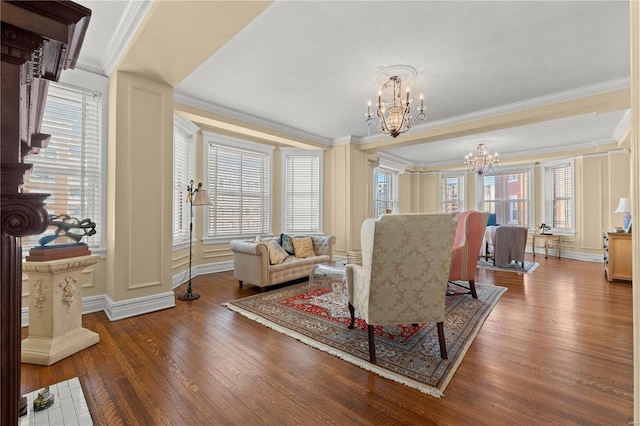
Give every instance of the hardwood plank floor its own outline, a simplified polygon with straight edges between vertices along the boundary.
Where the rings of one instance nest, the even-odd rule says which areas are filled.
[[[388,380],[276,332],[220,306],[225,302],[260,292],[250,284],[240,290],[230,271],[197,277],[192,284],[202,298],[189,302],[176,301],[177,307],[110,323],[103,312],[83,316],[84,326],[101,334],[99,343],[49,367],[22,364],[22,393],[78,376],[96,425],[271,424],[436,424],[440,425],[565,424],[627,425],[633,418],[633,368],[631,283],[606,281],[602,264],[536,256],[541,267],[529,275],[479,270],[476,283],[503,285],[508,288],[484,324],[440,400]],[[175,292],[182,295],[186,286],[180,286]]]

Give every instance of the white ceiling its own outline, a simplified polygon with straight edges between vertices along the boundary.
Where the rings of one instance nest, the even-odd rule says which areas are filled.
[[[563,99],[575,93],[604,92],[629,86],[629,3],[623,1],[276,1],[175,88],[181,102],[209,105],[212,110],[299,135],[316,142],[331,144],[350,138],[354,141],[369,142],[383,138],[375,128],[368,129],[364,122],[367,101],[377,96],[376,72],[384,67],[397,64],[410,65],[419,71],[410,85],[415,100],[423,92],[428,113],[425,123],[411,132],[466,117],[539,104],[545,99]],[[498,151],[503,158],[531,153],[583,148],[616,141],[629,112],[621,111],[600,114],[589,114],[440,141],[384,150],[388,153],[417,167],[458,162],[479,142],[486,141],[491,152]],[[124,47],[123,35],[137,24],[150,2],[98,1],[77,1],[93,10],[91,21],[79,59],[79,66],[109,74],[115,57]]]

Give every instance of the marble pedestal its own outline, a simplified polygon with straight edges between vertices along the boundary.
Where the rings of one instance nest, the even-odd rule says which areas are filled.
[[[29,275],[29,324],[28,337],[22,341],[21,362],[42,365],[50,365],[79,351],[99,342],[98,334],[82,327],[82,291],[83,277],[82,272],[85,268],[98,262],[99,256],[92,255],[42,262],[23,262],[23,272]]]

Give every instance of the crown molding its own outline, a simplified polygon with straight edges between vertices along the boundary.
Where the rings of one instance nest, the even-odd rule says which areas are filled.
[[[123,14],[123,18],[119,23],[109,44],[106,49],[101,62],[104,74],[108,76],[112,73],[117,64],[121,61],[122,57],[149,10],[153,2],[152,0],[129,1]]]
[[[413,131],[427,130],[447,126],[459,124],[466,122],[489,118],[515,112],[572,100],[604,93],[612,92],[617,90],[630,88],[630,80],[627,78],[608,81],[572,90],[564,91],[523,101],[513,103],[440,120],[429,122],[411,127]],[[380,139],[378,135],[361,138],[362,143],[374,142]]]
[[[557,154],[569,153],[577,151],[592,150],[601,146],[616,142],[612,139],[608,138],[577,142],[572,144],[566,145],[528,150],[519,151],[515,153],[500,154],[501,164],[507,160],[515,160],[519,158],[524,158],[532,156],[543,156]],[[451,160],[429,163],[415,163],[408,169],[423,169],[428,167],[429,169],[438,168],[457,167],[462,168],[463,158],[456,160]],[[576,157],[578,155],[568,154],[567,157]],[[604,155],[605,153],[597,153]]]
[[[631,109],[626,110],[623,116],[620,120],[616,128],[613,133],[612,138],[618,143],[624,135],[625,135],[631,124]]]
[[[75,69],[84,71],[93,74],[100,76],[106,77],[106,75],[100,64],[94,62],[92,63],[85,62],[78,60],[76,63]]]
[[[223,116],[231,119],[258,126],[271,130],[287,134],[288,135],[300,138],[320,144],[330,146],[332,145],[332,140],[294,128],[263,119],[255,117],[245,113],[218,105],[198,98],[195,98],[182,92],[174,91],[174,102],[180,103],[192,107]]]

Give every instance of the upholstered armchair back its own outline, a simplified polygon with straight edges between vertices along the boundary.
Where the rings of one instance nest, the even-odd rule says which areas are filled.
[[[451,263],[456,223],[450,214],[412,214],[408,215],[385,215],[380,220],[366,219],[361,228],[362,265],[347,265],[347,284],[351,303],[368,324],[390,324],[428,322],[439,322],[444,320],[444,303]]]
[[[449,279],[452,281],[459,280],[467,281],[475,279],[478,259],[483,242],[486,227],[489,214],[488,212],[466,211],[456,215],[457,228],[454,243],[454,255],[453,262]]]

